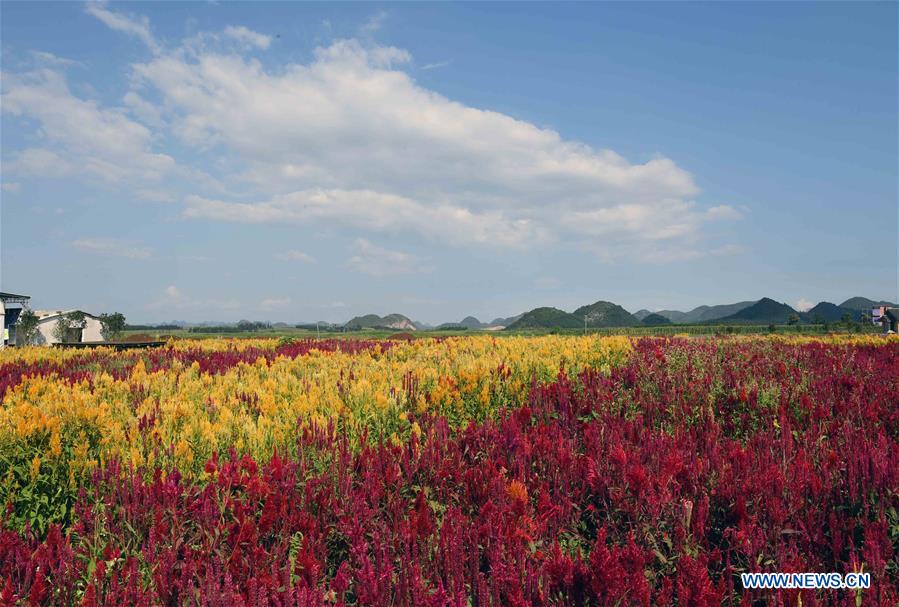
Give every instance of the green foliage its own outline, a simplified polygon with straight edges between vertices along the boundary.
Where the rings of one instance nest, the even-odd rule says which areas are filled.
[[[16,325],[16,341],[17,345],[25,345],[33,343],[37,335],[38,331],[39,320],[37,316],[32,310],[25,308],[19,316]]]
[[[651,313],[643,318],[642,323],[647,326],[654,326],[671,324],[671,320],[666,317],[659,314]]]
[[[794,324],[798,323],[800,317],[794,309],[786,304],[780,303],[768,298],[762,298],[758,302],[739,311],[729,316],[722,318],[717,321],[723,324],[732,324],[755,323],[763,324],[772,323],[785,324],[790,322],[791,318],[795,317],[795,322],[790,324]]]
[[[41,460],[38,454],[41,450],[22,443],[4,446],[0,453],[0,507],[7,509],[6,525],[21,531],[27,525],[40,536],[44,535],[49,524],[56,523],[67,525],[71,517],[71,508],[77,495],[69,480],[68,468],[63,458]]]
[[[63,315],[58,318],[51,333],[55,339],[61,343],[66,343],[68,336],[68,332],[70,328],[67,318]]]
[[[109,314],[105,313],[100,315],[99,319],[101,324],[101,334],[106,341],[117,338],[124,330],[126,325],[126,320],[124,315],[118,312]]]
[[[822,301],[812,308],[805,314],[806,318],[811,318],[813,323],[820,324],[827,322],[835,322],[839,321],[848,314],[850,318],[858,316],[858,312],[854,310],[834,305],[833,303]]]
[[[518,320],[506,328],[510,330],[532,328],[576,328],[583,327],[584,323],[583,318],[577,316],[552,307],[540,307],[526,313]]]
[[[635,326],[640,324],[640,321],[621,306],[611,302],[605,301],[597,301],[595,303],[581,307],[574,311],[573,315],[581,319],[581,327],[585,318],[588,327],[614,327]]]

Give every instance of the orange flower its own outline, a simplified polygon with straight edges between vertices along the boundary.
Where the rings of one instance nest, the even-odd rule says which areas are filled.
[[[528,499],[528,494],[526,486],[521,482],[516,479],[511,480],[506,487],[506,492],[509,497],[514,500],[526,503]]]

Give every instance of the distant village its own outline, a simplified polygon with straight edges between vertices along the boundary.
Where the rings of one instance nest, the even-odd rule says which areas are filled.
[[[33,310],[29,308],[30,297],[26,295],[0,292],[0,314],[3,318],[3,346],[74,344],[100,344],[107,343],[119,335],[125,328],[125,317],[119,313],[94,315],[80,310]]]

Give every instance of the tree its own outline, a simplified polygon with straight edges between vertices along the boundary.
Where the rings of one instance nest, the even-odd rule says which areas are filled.
[[[800,317],[796,314],[791,314],[788,319],[788,324],[793,325],[795,325],[799,323],[800,319]]]
[[[38,330],[39,320],[37,316],[32,310],[25,308],[19,316],[16,323],[16,345],[25,345],[32,344],[37,336]]]
[[[108,314],[104,313],[99,316],[99,320],[101,324],[101,333],[105,341],[113,340],[120,335],[125,328],[126,324],[126,320],[124,315],[118,312]]]
[[[70,328],[70,323],[66,315],[60,315],[57,320],[53,328],[52,333],[53,337],[60,343],[66,343],[68,338],[68,333]]]

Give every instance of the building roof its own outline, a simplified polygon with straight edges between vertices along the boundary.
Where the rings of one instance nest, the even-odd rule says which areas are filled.
[[[12,293],[0,292],[0,298],[3,302],[20,303],[26,303],[30,300],[30,296]]]
[[[67,310],[38,310],[33,312],[38,318],[39,321],[41,321],[52,318],[75,312],[80,312],[84,314],[88,317],[96,319],[95,315],[75,309],[71,309]]]

